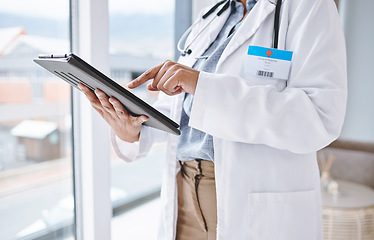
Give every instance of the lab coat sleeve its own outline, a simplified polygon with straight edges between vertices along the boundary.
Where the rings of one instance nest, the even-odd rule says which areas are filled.
[[[264,85],[254,86],[246,83],[246,79],[228,74],[220,74],[200,73],[194,99],[189,125],[221,139],[253,144],[264,144],[279,149],[301,154],[314,152],[327,145],[339,136],[344,119],[346,103],[346,59],[344,38],[339,19],[333,1],[318,0],[314,1],[301,1],[290,20],[287,31],[286,48],[294,52],[293,63],[288,85],[282,92],[272,85]]]
[[[145,158],[155,142],[159,142],[166,141],[168,133],[154,128],[143,125],[141,129],[139,140],[138,142],[131,143],[121,140],[111,129],[111,140],[114,150],[118,157],[119,157],[127,162],[131,162]],[[153,106],[166,116],[170,116],[170,100],[166,95],[160,94],[161,95],[159,99]]]

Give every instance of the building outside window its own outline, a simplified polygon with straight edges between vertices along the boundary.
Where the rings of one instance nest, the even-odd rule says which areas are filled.
[[[69,0],[63,0],[54,1],[42,0],[32,1],[20,0],[0,2],[0,214],[0,239],[36,239],[44,235],[49,239],[73,239],[74,209],[72,166],[71,115],[70,87],[35,64],[32,59],[42,53],[57,52],[66,52],[70,51],[69,36]]]
[[[0,3],[0,213],[0,239],[37,239],[43,237],[49,239],[74,239],[74,218],[73,167],[71,91],[70,86],[34,63],[32,59],[43,53],[65,53],[70,51],[69,32],[69,0],[50,1],[46,0],[29,1],[21,0]],[[133,2],[129,1],[110,0],[110,78],[124,85],[149,68],[159,64],[166,59],[174,59],[174,0]],[[119,216],[133,207],[158,196],[161,184],[161,171],[165,153],[165,145],[155,145],[148,157],[142,163],[126,164],[111,151],[112,183],[110,192],[115,216]],[[157,98],[157,94],[149,93],[143,86],[133,92],[151,105]],[[130,227],[119,234],[112,232],[113,239],[123,238],[125,234],[131,234],[134,228]],[[148,217],[153,219],[154,226],[158,211],[157,207]]]

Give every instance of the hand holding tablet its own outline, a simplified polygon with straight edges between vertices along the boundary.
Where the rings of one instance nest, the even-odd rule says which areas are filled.
[[[76,88],[82,90],[86,95],[95,108],[104,118],[110,124],[119,121],[131,123],[128,127],[138,129],[142,124],[156,128],[176,135],[180,135],[179,125],[169,118],[161,113],[157,110],[106,76],[74,54],[40,56],[33,61],[38,64]],[[121,132],[113,128],[117,134],[117,132],[121,135],[120,138],[124,140],[128,137],[122,136]],[[132,135],[128,141],[135,141],[139,134],[134,139]]]

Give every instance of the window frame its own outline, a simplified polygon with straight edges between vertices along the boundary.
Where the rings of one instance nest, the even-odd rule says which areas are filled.
[[[78,90],[72,89],[73,142],[74,182],[75,216],[75,240],[111,239],[111,224],[112,216],[132,208],[153,199],[159,195],[159,191],[153,192],[134,201],[113,208],[110,199],[110,149],[109,128],[105,122],[92,108],[90,104]],[[70,0],[70,35],[71,51],[77,54],[104,73],[109,74],[109,17],[108,0]],[[175,27],[175,44],[186,29],[190,26],[192,17],[192,1],[175,1],[175,13],[174,17]],[[180,55],[176,50],[175,59]]]
[[[111,232],[112,205],[110,199],[109,129],[106,123],[92,108],[90,104],[80,92],[74,89],[72,93],[73,117],[74,159],[74,182],[76,239],[111,239]],[[109,38],[108,33],[109,29],[108,24],[109,20],[108,13],[108,0],[70,0],[71,16],[71,41],[72,51],[80,56],[105,74],[109,72]]]

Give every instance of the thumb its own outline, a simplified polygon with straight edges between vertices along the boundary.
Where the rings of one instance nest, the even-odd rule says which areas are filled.
[[[144,115],[143,115],[139,117],[138,116],[138,120],[140,124],[142,124],[148,120],[150,118]]]

